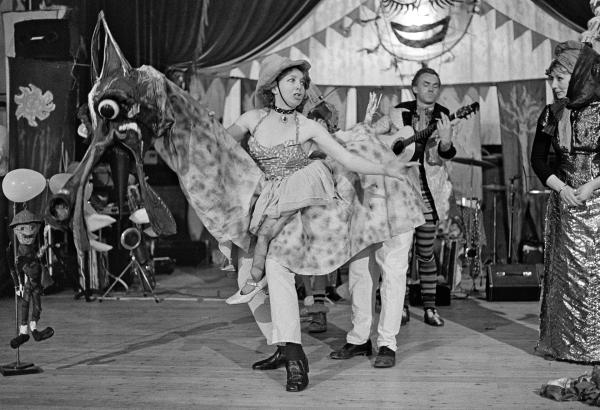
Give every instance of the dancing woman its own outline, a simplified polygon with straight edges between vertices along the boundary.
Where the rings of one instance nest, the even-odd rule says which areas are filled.
[[[362,174],[383,175],[394,177],[403,177],[407,169],[419,163],[407,163],[391,160],[383,164],[375,163],[348,151],[335,141],[323,126],[296,111],[305,101],[310,81],[308,73],[310,64],[302,59],[294,61],[274,54],[263,61],[255,95],[255,104],[258,108],[245,113],[227,130],[237,141],[241,141],[249,132],[250,137],[248,141],[249,153],[264,173],[265,179],[255,205],[249,231],[257,236],[251,272],[252,279],[247,280],[244,286],[226,301],[231,304],[247,303],[267,284],[264,275],[265,261],[270,241],[279,234],[295,213],[304,208],[317,205],[329,205],[336,197],[332,172],[322,160],[310,160],[309,155],[314,146],[349,170]]]

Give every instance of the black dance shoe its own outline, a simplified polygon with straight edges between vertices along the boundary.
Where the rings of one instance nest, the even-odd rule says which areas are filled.
[[[395,366],[395,352],[386,346],[381,346],[379,350],[374,362],[374,367],[379,368],[387,368]]]
[[[436,308],[426,308],[424,314],[424,322],[429,325],[433,326],[438,327],[444,326],[444,321],[439,315]]]
[[[404,305],[403,308],[401,320],[401,326],[405,326],[410,320],[410,314],[409,309],[407,305]]]
[[[253,370],[271,370],[276,369],[282,367],[286,364],[285,352],[284,351],[284,346],[278,346],[276,352],[271,356],[266,359],[257,362],[252,365]]]
[[[309,369],[308,362],[305,356],[302,360],[290,360],[285,363],[287,374],[287,378],[286,391],[293,392],[299,392],[303,390],[307,387],[309,381],[308,376]]]
[[[331,352],[329,356],[332,359],[348,359],[352,357],[361,355],[368,356],[372,356],[372,345],[370,340],[367,340],[367,342],[363,344],[358,345],[347,343],[340,349],[336,351]]]
[[[327,318],[325,312],[319,312],[312,314],[312,318],[310,323],[308,327],[308,333],[322,333],[327,331]]]
[[[54,329],[50,327],[46,327],[43,331],[34,330],[31,332],[34,339],[34,340],[38,342],[41,341],[48,339],[54,335]]]
[[[26,342],[31,338],[28,334],[20,334],[14,338],[10,341],[10,344],[11,348],[15,349],[17,348]]]

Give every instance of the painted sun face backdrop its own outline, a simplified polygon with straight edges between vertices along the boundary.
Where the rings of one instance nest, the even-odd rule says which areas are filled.
[[[441,55],[450,50],[462,37],[470,24],[475,0],[417,0],[409,4],[404,0],[380,0],[376,23],[380,46],[397,59],[403,60],[424,61],[432,59]]]

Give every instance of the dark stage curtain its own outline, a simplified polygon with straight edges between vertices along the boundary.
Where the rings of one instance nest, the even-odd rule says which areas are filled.
[[[62,0],[61,3],[72,7],[86,50],[89,50],[90,41],[99,10],[103,10],[112,33],[130,63],[134,66],[149,64],[162,71],[171,66],[186,69],[194,62],[198,69],[233,63],[251,57],[273,44],[307,16],[320,0],[135,0],[131,1],[115,0]]]
[[[567,1],[563,0],[531,0],[537,5],[562,22],[568,25],[572,28],[580,32],[584,31],[587,27],[588,20],[594,17],[588,0],[571,0]]]
[[[231,64],[251,58],[261,51],[267,48],[287,33],[307,16],[319,2],[319,0],[234,0],[218,1],[214,0],[209,2],[208,13],[208,24],[202,52],[195,61],[196,68],[209,68],[214,66]]]

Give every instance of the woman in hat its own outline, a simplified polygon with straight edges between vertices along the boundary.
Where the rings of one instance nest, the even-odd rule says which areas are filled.
[[[311,83],[308,73],[310,66],[305,60],[292,60],[271,54],[263,63],[255,92],[255,106],[260,107],[242,115],[227,131],[238,141],[250,134],[248,145],[250,154],[265,174],[265,181],[255,205],[250,230],[257,236],[251,273],[252,279],[227,300],[228,304],[247,303],[265,286],[264,268],[269,242],[278,235],[294,214],[300,209],[317,205],[327,205],[335,200],[336,194],[331,170],[321,161],[308,157],[315,147],[350,170],[358,173],[399,177],[405,176],[406,168],[416,165],[392,160],[384,164],[375,163],[348,151],[335,141],[323,126],[301,114],[300,110],[306,99],[306,91]]]
[[[364,248],[387,239],[392,225],[400,230],[411,229],[420,222],[420,201],[403,186],[408,171],[414,164],[398,162],[392,154],[379,156],[380,161],[389,158],[384,164],[368,160],[343,148],[327,131],[323,126],[300,113],[310,81],[308,74],[309,62],[272,55],[263,61],[255,95],[255,109],[243,114],[227,131],[239,142],[249,134],[248,147],[249,153],[264,174],[252,215],[250,229],[257,237],[249,276],[246,267],[240,267],[238,282],[241,288],[228,303],[248,302],[269,344],[278,344],[278,349],[274,355],[253,365],[253,369],[264,370],[285,366],[287,371],[286,391],[302,391],[308,384],[308,362],[301,345],[300,321],[295,284],[295,274],[311,274],[324,275],[334,270]],[[388,183],[402,199],[402,216],[396,218],[395,209],[389,211],[379,198],[364,204],[355,204],[350,196],[356,181],[351,177],[334,180],[331,169],[338,167],[358,173],[390,176]],[[260,313],[266,306],[251,299],[257,294],[264,295],[260,290],[264,285],[263,266],[269,285],[270,318],[262,317]],[[335,165],[308,158],[315,147],[335,161]],[[370,209],[377,209],[377,226],[369,219]],[[394,215],[394,223],[388,223],[390,214]],[[355,215],[362,223],[355,223]],[[338,176],[344,172],[337,170]]]
[[[556,102],[545,107],[539,118],[531,155],[532,167],[542,182],[552,190],[547,206],[545,234],[544,279],[540,319],[540,335],[536,350],[541,354],[549,358],[579,362],[600,362],[600,306],[598,299],[600,292],[600,247],[597,237],[600,226],[600,138],[600,128],[597,123],[600,116],[600,102],[598,98],[597,68],[600,63],[600,56],[586,43],[568,41],[556,45],[555,57],[546,72],[550,79]],[[548,163],[548,154],[551,145],[557,157],[556,165],[552,168]]]

